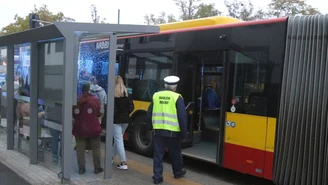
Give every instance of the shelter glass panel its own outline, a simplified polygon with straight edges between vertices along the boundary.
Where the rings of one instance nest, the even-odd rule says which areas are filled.
[[[14,48],[14,116],[15,134],[14,138],[15,144],[14,143],[15,148],[24,154],[29,155],[30,123],[30,96],[29,92],[30,80],[30,61],[31,57],[30,52],[30,43],[25,43],[23,44],[15,45]]]
[[[1,97],[0,102],[1,108],[1,112],[0,116],[1,116],[0,128],[7,128],[7,117],[6,113],[7,109],[7,104],[6,89],[6,85],[7,67],[7,48],[5,47],[1,48],[0,49],[0,87]]]
[[[73,174],[78,172],[79,169],[85,169],[85,173],[89,174],[90,172],[99,173],[103,170],[105,156],[100,154],[105,153],[105,144],[101,142],[101,135],[105,136],[105,130],[106,122],[107,96],[109,68],[109,63],[110,59],[109,52],[110,48],[109,33],[76,32],[75,31],[76,49],[77,52],[75,65],[77,70],[76,78],[77,76],[76,93],[76,98],[73,102],[74,107],[73,118],[73,135],[74,139],[73,144],[75,147],[75,155],[73,155]],[[91,129],[78,129],[82,125]],[[84,87],[87,83],[91,89],[87,90]],[[88,154],[91,149],[94,155]],[[118,71],[118,65],[116,65],[116,71]],[[87,116],[89,121],[85,122]],[[84,104],[85,100],[89,100]]]
[[[62,116],[63,102],[64,72],[64,40],[60,39],[60,40],[39,43],[38,48],[39,59],[38,64],[38,108],[39,106],[38,115],[38,145],[38,161],[44,164],[47,168],[59,174],[62,170],[61,162],[62,134]]]

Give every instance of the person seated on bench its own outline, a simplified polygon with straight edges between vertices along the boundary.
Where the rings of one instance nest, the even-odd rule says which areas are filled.
[[[217,95],[217,94],[214,89],[213,89],[211,84],[207,84],[205,89],[204,90],[202,100],[202,105],[203,109],[219,109],[220,107],[219,99]]]
[[[25,126],[29,127],[30,125],[30,104],[28,101],[21,98],[20,99],[19,97],[18,102],[16,109],[16,115],[18,120],[19,126],[19,128],[23,128],[23,126]],[[22,87],[19,91],[19,96],[24,97],[29,97],[28,91],[26,89],[22,89]],[[43,111],[42,111],[38,113],[38,118],[40,118],[44,116],[45,112]],[[26,129],[23,134],[29,137],[30,135],[29,129]]]

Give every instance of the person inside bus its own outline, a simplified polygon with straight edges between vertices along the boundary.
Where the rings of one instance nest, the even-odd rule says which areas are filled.
[[[134,105],[132,100],[128,97],[128,93],[123,81],[123,79],[119,76],[117,76],[115,80],[115,85],[114,94],[115,98],[114,109],[114,137],[113,154],[113,158],[118,154],[120,158],[121,162],[117,166],[117,168],[123,170],[127,170],[128,168],[126,160],[125,148],[124,147],[123,135],[129,124],[132,120],[131,121],[130,115],[134,109]]]
[[[101,167],[100,158],[100,142],[101,144],[100,137],[102,130],[99,122],[99,118],[101,115],[100,106],[100,102],[95,96],[90,93],[90,83],[85,83],[82,87],[82,95],[79,97],[77,105],[73,107],[73,116],[74,120],[72,133],[75,137],[76,143],[76,150],[79,169],[79,174],[85,174],[85,152],[87,145],[90,145],[93,153],[94,173],[97,174],[103,172],[103,168]]]
[[[204,90],[202,100],[202,107],[205,109],[218,109],[220,108],[220,104],[219,99],[217,94],[210,83],[209,82],[206,86],[206,88]]]

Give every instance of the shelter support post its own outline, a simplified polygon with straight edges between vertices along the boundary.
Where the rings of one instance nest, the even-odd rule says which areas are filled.
[[[8,45],[7,48],[7,76],[6,80],[7,86],[7,96],[6,94],[7,100],[7,149],[11,151],[14,147],[14,125],[15,127],[14,120],[14,46],[12,45]]]
[[[73,80],[73,74],[72,72],[74,68],[74,33],[70,33],[69,36],[65,38],[64,45],[64,52],[65,50],[64,59],[64,86],[63,93],[62,118],[62,156],[63,156],[62,163],[63,174],[62,177],[62,183],[65,184],[70,182],[71,173],[72,169],[72,108],[73,86],[72,88]]]
[[[109,56],[108,75],[108,88],[107,90],[108,94],[107,111],[106,132],[106,136],[105,157],[105,165],[104,178],[109,180],[112,176],[112,165],[113,149],[112,145],[113,139],[113,127],[114,105],[114,89],[113,91],[115,84],[115,74],[116,56],[117,40],[117,36],[112,34],[110,34]]]
[[[31,63],[30,74],[31,74],[30,79],[30,142],[29,140],[30,148],[30,164],[37,164],[38,162],[37,154],[38,150],[38,98],[38,43],[36,42],[32,42],[31,45],[31,56],[30,54],[31,60],[30,58]]]

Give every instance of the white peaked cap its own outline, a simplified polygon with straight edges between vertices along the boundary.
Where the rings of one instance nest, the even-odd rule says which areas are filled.
[[[165,83],[169,85],[175,85],[179,82],[180,78],[176,76],[168,76],[164,78]]]

